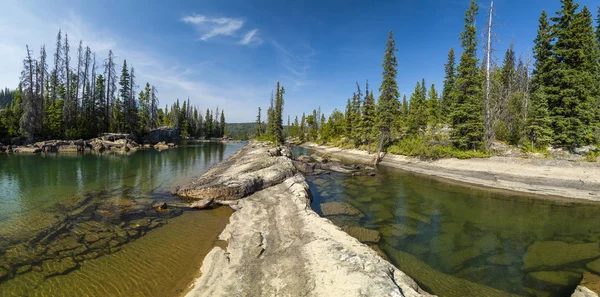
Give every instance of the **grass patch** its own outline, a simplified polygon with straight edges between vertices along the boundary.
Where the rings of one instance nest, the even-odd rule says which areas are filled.
[[[586,156],[584,160],[587,162],[591,162],[595,163],[598,162],[598,157],[600,156],[600,152],[596,152],[590,151]]]
[[[406,138],[395,143],[388,148],[388,153],[417,157],[424,159],[457,158],[459,159],[482,158],[486,158],[490,157],[490,153],[479,151],[463,151],[448,145],[437,144],[424,138]]]

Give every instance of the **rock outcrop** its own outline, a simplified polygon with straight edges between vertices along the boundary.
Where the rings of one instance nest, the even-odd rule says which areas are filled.
[[[285,156],[272,157],[268,152],[267,148],[255,143],[243,148],[231,158],[212,168],[201,177],[193,181],[188,185],[176,188],[173,193],[181,197],[192,199],[234,200],[242,198],[261,190],[280,183],[295,174],[296,170],[290,158]]]
[[[412,279],[379,256],[376,251],[352,237],[326,219],[321,217],[310,208],[310,198],[308,188],[303,176],[295,173],[295,169],[290,159],[284,156],[271,156],[267,148],[255,143],[251,143],[227,161],[209,171],[191,185],[176,190],[177,194],[202,199],[233,200],[237,210],[232,216],[228,225],[219,237],[228,243],[226,248],[216,247],[204,258],[200,276],[187,296],[427,296]],[[368,234],[373,242],[378,241],[379,234]]]

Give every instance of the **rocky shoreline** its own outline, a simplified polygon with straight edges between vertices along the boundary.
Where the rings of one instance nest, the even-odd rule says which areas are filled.
[[[175,129],[160,128],[152,131],[147,135],[138,139],[132,135],[123,133],[107,133],[95,138],[87,140],[43,140],[34,142],[28,141],[23,138],[16,138],[1,140],[5,143],[10,143],[6,145],[0,142],[0,153],[27,154],[50,153],[54,153],[107,152],[125,153],[138,150],[155,148],[160,151],[176,147],[176,143],[180,140],[179,131]]]
[[[175,194],[191,199],[207,200],[229,205],[236,211],[232,216],[229,223],[219,238],[227,243],[225,247],[216,247],[205,257],[201,269],[201,273],[186,296],[411,296],[431,296],[418,287],[416,282],[385,260],[374,250],[349,235],[326,219],[322,218],[310,208],[310,192],[304,178],[299,172],[287,148],[271,149],[264,144],[252,142],[228,160],[216,166],[188,185],[174,190]]]
[[[596,163],[576,162],[565,160],[525,159],[513,157],[493,157],[485,159],[469,159],[465,160],[453,159],[446,159],[427,161],[409,157],[388,154],[384,156],[379,164],[386,167],[394,168],[462,184],[469,186],[482,187],[487,189],[506,190],[526,193],[534,197],[562,201],[566,203],[600,202],[600,166]],[[340,158],[362,164],[372,164],[376,155],[365,151],[354,149],[344,149],[323,146],[312,143],[307,143],[300,146],[315,151],[323,155]]]

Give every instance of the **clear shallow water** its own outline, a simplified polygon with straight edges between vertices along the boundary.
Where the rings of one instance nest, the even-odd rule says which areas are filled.
[[[201,174],[211,166],[227,158],[241,148],[243,144],[189,142],[181,147],[160,152],[154,150],[140,151],[128,155],[106,154],[0,155],[0,253],[0,296],[76,296],[113,296],[140,296],[173,295],[176,287],[185,288],[197,268],[199,261],[210,248],[225,225],[231,212],[226,208],[197,212],[170,207],[168,211],[158,212],[151,207],[153,201],[173,201],[179,199],[170,195],[171,188]]]
[[[313,196],[312,208],[323,216],[322,203],[335,202],[347,203],[360,211],[360,215],[335,215],[326,216],[339,226],[356,226],[378,231],[381,235],[378,245],[395,265],[412,277],[425,289],[440,296],[509,296],[513,294],[523,296],[570,296],[584,272],[598,270],[589,263],[600,257],[600,206],[593,205],[546,201],[516,194],[470,188],[447,183],[393,169],[379,168],[376,177],[335,174],[307,177]],[[306,150],[296,149],[295,153],[308,154]]]

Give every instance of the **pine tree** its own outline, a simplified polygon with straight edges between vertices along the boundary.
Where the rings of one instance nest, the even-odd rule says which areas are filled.
[[[404,95],[403,98],[401,110],[402,114],[402,119],[405,123],[406,122],[408,121],[409,107],[408,101],[406,95]]]
[[[534,49],[533,47],[535,61],[532,80],[532,86],[531,107],[529,108],[526,127],[527,138],[535,148],[541,149],[546,147],[552,141],[552,129],[550,128],[551,122],[548,106],[548,98],[547,93],[550,89],[551,79],[550,73],[553,63],[552,40],[551,29],[546,12],[543,10],[539,22],[537,36],[534,41]]]
[[[77,99],[73,95],[72,85],[73,77],[70,68],[70,46],[68,40],[68,34],[65,34],[63,53],[64,54],[65,92],[63,111],[64,122],[66,130],[74,129],[76,124],[77,110]]]
[[[111,115],[111,111],[115,102],[116,80],[116,75],[114,59],[114,55],[111,49],[109,53],[107,61],[105,65],[106,92],[104,107],[106,115],[105,116],[104,130],[107,131],[113,120]]]
[[[275,123],[274,130],[275,134],[274,135],[274,139],[276,144],[283,144],[285,140],[283,133],[283,117],[282,112],[283,114],[284,98],[285,90],[283,86],[280,86],[280,82],[277,82],[277,90],[275,102],[274,119]]]
[[[456,68],[455,70],[455,53],[453,47],[449,51],[447,61],[445,65],[445,75],[444,84],[442,92],[441,107],[442,114],[444,114],[444,123],[448,120],[450,114],[454,103],[452,96],[455,85]]]
[[[383,69],[381,86],[379,87],[380,95],[377,105],[377,124],[380,134],[380,149],[382,149],[386,142],[390,140],[391,136],[391,129],[394,123],[398,120],[400,104],[398,86],[396,80],[398,63],[395,54],[397,50],[392,30],[389,34],[383,61],[382,65]]]
[[[261,136],[263,132],[263,127],[261,119],[261,109],[262,108],[258,107],[258,113],[256,122],[256,126],[255,133],[257,137]]]
[[[361,138],[369,145],[373,142],[373,138],[375,133],[375,122],[376,118],[375,107],[376,109],[373,93],[369,91],[368,80],[366,84],[366,89],[364,98],[364,102],[362,106],[362,115],[361,126],[362,124],[361,133],[362,133]]]
[[[56,40],[56,50],[54,56],[54,68],[51,79],[51,98],[53,102],[57,99],[57,95],[56,90],[60,82],[61,75],[60,74],[62,70],[62,31],[59,29]]]
[[[417,135],[423,135],[427,127],[428,113],[427,101],[426,96],[426,91],[423,87],[421,82],[417,82],[413,93],[410,98],[410,104],[408,120],[407,127],[407,133],[414,136]]]
[[[221,137],[225,136],[226,132],[226,125],[224,113],[224,110],[221,110],[220,120],[220,124],[219,126],[221,130],[220,131],[220,137]]]
[[[36,85],[35,76],[35,62],[27,45],[26,47],[27,52],[26,57],[23,61],[23,69],[21,75],[21,84],[22,88],[21,97],[24,111],[20,119],[20,128],[21,134],[30,139],[31,139],[41,131],[41,119],[42,115],[41,113],[42,109],[41,100],[34,91],[35,83]]]
[[[434,84],[432,84],[428,94],[427,104],[428,106],[428,122],[431,126],[433,135],[437,134],[438,127],[442,122],[442,117],[440,105],[440,99]]]
[[[362,133],[361,129],[362,125],[361,123],[362,119],[361,108],[362,92],[358,83],[356,83],[357,90],[354,94],[352,98],[351,105],[351,113],[353,118],[352,121],[352,126],[351,133],[349,136],[353,141],[356,147],[357,146],[362,143],[363,139],[362,138]],[[317,120],[316,115],[315,116],[315,120]]]
[[[303,113],[300,124],[299,133],[299,138],[300,142],[304,142],[306,138],[305,137],[306,118],[305,113]]]
[[[585,7],[581,12],[577,13],[578,5],[571,0],[561,0],[562,8],[552,20],[554,21],[553,36],[556,40],[553,46],[553,59],[555,63],[551,72],[552,80],[548,95],[550,111],[555,142],[571,148],[591,143],[597,126],[595,113],[598,93],[597,89],[598,49],[593,27],[591,12]]]
[[[212,131],[212,119],[211,114],[209,109],[207,107],[206,111],[205,118],[204,124],[205,122],[205,126],[204,128],[205,132],[205,136],[207,139],[213,136],[212,135],[211,133]]]
[[[470,6],[465,15],[465,31],[461,33],[460,39],[463,50],[457,70],[457,73],[453,95],[455,102],[454,107],[451,112],[452,124],[452,130],[451,139],[455,147],[463,150],[472,149],[478,149],[482,147],[483,135],[483,101],[481,73],[477,66],[479,61],[476,55],[477,51],[477,44],[475,20],[479,8],[475,1],[471,0]]]

